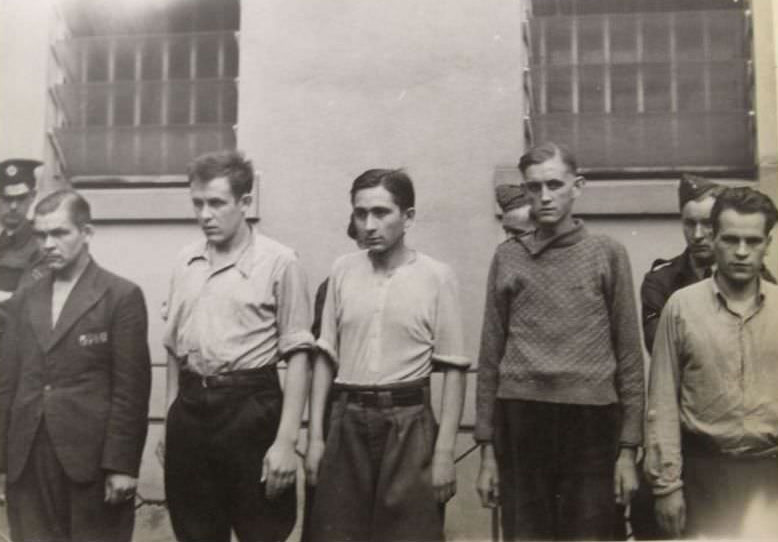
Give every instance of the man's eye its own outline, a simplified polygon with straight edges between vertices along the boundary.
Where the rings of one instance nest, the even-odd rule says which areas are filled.
[[[527,190],[531,192],[538,192],[542,189],[540,183],[527,183],[526,186]]]

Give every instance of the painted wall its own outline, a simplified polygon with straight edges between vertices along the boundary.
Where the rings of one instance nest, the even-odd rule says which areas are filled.
[[[521,0],[453,0],[445,2],[330,0],[305,1],[267,0],[243,3],[238,141],[260,171],[260,226],[266,233],[297,249],[308,271],[311,290],[325,277],[335,256],[353,249],[344,232],[350,211],[347,193],[353,178],[369,167],[405,167],[417,183],[418,221],[410,235],[410,244],[454,266],[462,286],[468,350],[475,357],[480,329],[485,279],[492,252],[503,235],[494,214],[493,179],[496,167],[514,164],[522,149]],[[45,149],[46,76],[49,0],[0,0],[0,159],[17,155],[41,157]],[[141,284],[147,297],[151,325],[150,338],[155,365],[152,415],[161,416],[164,391],[164,360],[159,309],[165,297],[173,258],[181,246],[200,235],[191,222],[174,221],[128,222],[101,221],[91,249],[99,263]],[[612,235],[628,246],[637,287],[654,258],[675,256],[684,246],[677,218],[670,216],[606,216],[596,213],[586,217],[590,229]],[[490,518],[478,505],[474,487],[479,455],[473,453],[460,464],[459,493],[449,507],[447,522],[450,540],[489,538]],[[143,466],[141,492],[145,497],[162,498],[161,468],[152,454],[162,427],[156,422],[151,428]],[[472,423],[474,388],[471,381],[464,423]],[[462,453],[472,444],[469,435],[461,436],[459,446]],[[148,523],[166,529],[157,514]]]

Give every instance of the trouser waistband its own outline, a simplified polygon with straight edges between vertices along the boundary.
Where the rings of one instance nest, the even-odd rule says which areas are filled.
[[[337,394],[339,400],[360,405],[365,407],[382,408],[390,408],[396,406],[411,406],[429,403],[430,395],[429,377],[408,382],[404,382],[382,386],[368,386],[336,383],[333,387],[333,393]]]
[[[212,375],[201,375],[192,371],[182,370],[180,374],[180,384],[182,388],[188,388],[194,386],[205,388],[235,388],[242,387],[255,388],[274,387],[278,381],[277,368],[273,365],[265,367],[254,369],[239,370]]]

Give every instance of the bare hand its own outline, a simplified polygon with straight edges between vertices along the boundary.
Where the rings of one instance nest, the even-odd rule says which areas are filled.
[[[635,461],[635,451],[632,449],[622,448],[615,465],[614,478],[614,495],[616,503],[623,506],[628,506],[636,493],[640,484],[638,471]]]
[[[104,500],[110,504],[119,504],[134,499],[137,486],[137,478],[125,474],[117,473],[108,473],[105,479],[105,495]]]
[[[453,452],[442,452],[436,451],[433,456],[432,463],[432,483],[436,498],[439,503],[444,503],[451,499],[456,493],[456,475]]]
[[[655,497],[655,511],[657,522],[662,530],[668,535],[674,538],[680,538],[685,528],[686,518],[685,502],[682,488],[669,494]]]
[[[4,506],[6,503],[6,473],[0,473],[0,506]]]
[[[304,463],[304,466],[306,474],[306,483],[310,486],[316,486],[318,482],[318,476],[320,463],[324,453],[325,446],[323,441],[314,439],[309,441]]]
[[[296,478],[297,460],[294,445],[280,442],[277,439],[268,450],[264,458],[262,470],[261,481],[266,483],[266,496],[270,499],[274,499],[290,486],[295,483]]]
[[[499,478],[497,466],[495,460],[482,459],[480,468],[476,484],[476,488],[481,499],[482,506],[486,508],[496,508],[499,504]]]

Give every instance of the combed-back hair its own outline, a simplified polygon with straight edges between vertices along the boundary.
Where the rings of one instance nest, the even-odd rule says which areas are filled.
[[[762,213],[765,218],[765,235],[769,234],[778,219],[778,211],[772,200],[766,195],[749,187],[732,187],[724,189],[717,197],[711,212],[711,219],[714,235],[718,232],[720,227],[719,220],[721,215],[725,210],[730,209],[742,214]]]
[[[76,191],[71,189],[61,189],[47,195],[37,202],[34,209],[34,215],[44,216],[57,211],[60,207],[64,206],[73,224],[80,229],[85,225],[91,222],[91,209],[87,200],[80,194]]]
[[[524,176],[527,169],[532,166],[540,164],[552,159],[558,155],[573,175],[577,174],[577,161],[573,153],[567,147],[551,142],[545,142],[540,144],[533,146],[522,155],[518,163],[518,168]]]
[[[356,178],[353,183],[350,192],[352,204],[353,203],[356,193],[361,190],[378,186],[384,187],[392,196],[395,203],[400,209],[404,211],[415,206],[415,194],[412,180],[403,169],[371,169],[366,171]]]
[[[194,159],[188,166],[188,179],[190,184],[195,181],[207,182],[217,178],[225,177],[230,185],[231,191],[236,200],[245,194],[250,193],[253,187],[254,175],[252,162],[246,159],[242,152],[233,150],[223,150],[203,154]]]

